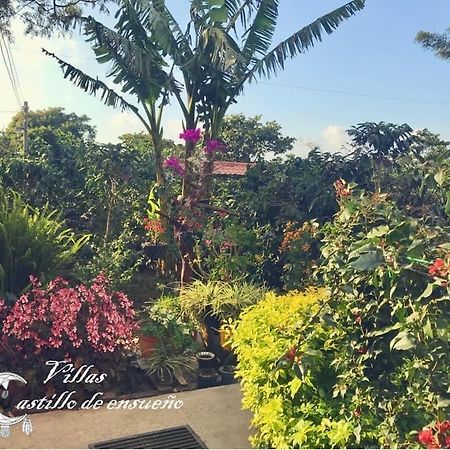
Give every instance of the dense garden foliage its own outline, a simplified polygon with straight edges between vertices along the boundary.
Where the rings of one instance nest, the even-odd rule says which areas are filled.
[[[120,395],[150,390],[199,388],[241,381],[245,407],[253,412],[256,430],[251,442],[257,447],[332,448],[450,448],[449,312],[450,278],[450,180],[448,144],[427,130],[415,131],[406,124],[360,123],[348,130],[349,144],[329,154],[314,147],[305,158],[289,154],[296,140],[283,135],[279,123],[226,113],[251,80],[276,74],[288,59],[306,51],[365,6],[365,0],[350,1],[272,47],[278,16],[278,0],[191,0],[187,30],[183,31],[163,0],[119,1],[113,29],[90,17],[83,18],[84,33],[100,64],[109,63],[112,81],[128,98],[44,49],[64,71],[64,76],[87,93],[100,96],[107,105],[134,112],[147,133],[122,135],[118,144],[100,144],[88,117],[66,113],[61,107],[28,113],[28,145],[23,145],[24,112],[16,115],[0,137],[0,371],[20,372],[27,380],[28,397],[52,397],[66,389],[61,379],[45,384],[48,360],[63,362],[75,370],[87,366],[104,375],[98,384],[73,386],[81,399],[97,388]],[[164,139],[163,113],[172,98],[183,118],[179,144]],[[220,161],[240,162],[245,169],[242,176],[219,176],[214,169]],[[14,406],[8,392],[2,392],[0,407],[10,413]]]

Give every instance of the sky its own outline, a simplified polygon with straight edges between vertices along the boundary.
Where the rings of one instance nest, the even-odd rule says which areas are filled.
[[[345,130],[364,121],[407,123],[415,129],[427,128],[450,141],[450,64],[426,51],[414,42],[415,35],[420,30],[444,32],[450,25],[450,0],[367,0],[366,8],[340,26],[336,32],[325,38],[307,53],[287,62],[284,72],[270,79],[249,85],[229,113],[242,113],[249,116],[261,115],[263,121],[276,121],[281,124],[284,134],[296,138],[294,153],[304,156],[310,147],[318,145],[325,151],[338,151],[348,139]],[[59,106],[70,112],[87,115],[96,127],[98,142],[116,142],[123,133],[143,131],[143,127],[134,115],[110,108],[65,80],[57,63],[39,51],[43,47],[90,74],[105,81],[106,66],[97,63],[89,46],[82,37],[75,35],[70,39],[25,37],[20,22],[14,22],[15,43],[11,46],[20,84],[21,101],[27,100],[32,110]],[[286,38],[318,17],[345,3],[345,0],[281,0],[278,27],[274,43]],[[0,63],[0,129],[6,126],[20,106],[13,93],[4,65]],[[181,125],[181,115],[174,104],[165,111],[164,125],[166,137],[177,140]],[[167,0],[168,5],[180,21],[186,20],[189,0]]]

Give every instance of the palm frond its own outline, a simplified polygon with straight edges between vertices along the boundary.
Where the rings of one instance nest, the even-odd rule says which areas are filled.
[[[165,0],[148,0],[148,20],[146,24],[154,39],[163,50],[167,54],[172,58],[176,65],[182,68],[194,59],[194,54],[191,48],[188,32],[184,33],[176,20],[168,9],[165,4]]]
[[[137,107],[131,104],[101,81],[93,78],[58,57],[54,54],[42,48],[43,53],[57,60],[58,63],[64,73],[64,78],[68,78],[71,82],[89,94],[96,96],[99,94],[101,99],[106,105],[121,109],[122,111],[129,110],[139,115]]]
[[[273,36],[277,25],[278,11],[279,0],[261,0],[256,15],[250,28],[245,33],[246,38],[242,53],[247,61],[251,61],[256,55],[265,56],[271,45]]]
[[[170,75],[163,70],[166,64],[156,48],[149,42],[145,41],[138,45],[122,35],[98,22],[91,17],[85,22],[85,33],[88,37],[88,41],[94,41],[93,47],[97,57],[97,61],[101,63],[112,62],[112,67],[107,76],[114,76],[114,83],[122,84],[122,91],[135,94],[141,99],[155,101],[159,96],[163,88],[169,88],[170,80]]]
[[[306,52],[318,42],[322,41],[324,33],[329,34],[333,33],[343,21],[354,15],[365,7],[366,0],[354,0],[319,18],[307,26],[295,33],[290,37],[279,44],[264,57],[254,64],[254,66],[245,74],[245,80],[252,80],[256,75],[268,77],[275,74],[280,70],[284,69],[285,61],[289,58],[294,58],[297,54]]]

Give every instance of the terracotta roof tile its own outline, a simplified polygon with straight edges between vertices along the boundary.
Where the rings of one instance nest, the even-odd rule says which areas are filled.
[[[249,168],[256,166],[254,163],[235,162],[219,161],[215,161],[214,164],[213,174],[216,175],[226,176],[224,175],[233,176],[244,176]]]

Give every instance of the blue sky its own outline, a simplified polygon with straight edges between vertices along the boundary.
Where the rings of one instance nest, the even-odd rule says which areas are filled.
[[[410,124],[414,128],[427,128],[450,140],[450,65],[424,50],[413,41],[418,30],[444,31],[450,24],[450,2],[446,0],[367,0],[367,8],[342,24],[337,31],[307,53],[287,63],[285,71],[272,79],[248,86],[244,94],[230,112],[241,112],[248,115],[262,115],[263,120],[277,120],[282,126],[285,134],[297,138],[296,153],[303,154],[309,145],[318,144],[328,151],[338,150],[346,139],[344,130],[355,124],[365,121],[385,121]],[[68,111],[88,115],[98,129],[98,140],[115,142],[120,134],[141,130],[141,126],[134,116],[108,108],[64,80],[57,64],[38,51],[42,46],[54,52],[92,75],[102,77],[106,69],[96,63],[89,48],[82,38],[60,39],[24,38],[20,24],[15,24],[16,41],[13,50],[23,97],[28,100],[32,109],[40,109],[51,106],[62,106]],[[281,0],[280,17],[276,40],[281,40],[317,17],[343,4],[345,0]],[[0,111],[16,111],[18,106],[10,88],[4,67],[0,66],[1,96]],[[175,106],[167,110],[165,122],[166,136],[175,138],[180,128],[180,115]],[[177,17],[183,18],[187,10],[188,0],[167,0]],[[0,127],[6,126],[13,113],[0,112]]]

